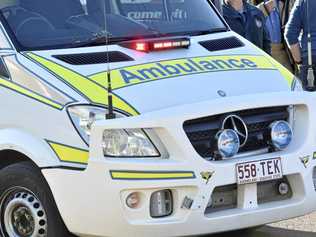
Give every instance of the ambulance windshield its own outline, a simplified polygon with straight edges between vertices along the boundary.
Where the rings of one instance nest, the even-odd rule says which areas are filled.
[[[214,11],[214,9],[207,0],[2,0],[0,4],[1,17],[4,24],[13,37],[16,44],[22,50],[49,49],[96,45],[106,43],[101,37],[108,36],[108,42],[112,44],[117,42],[135,39],[146,38],[176,36],[189,36],[207,34],[220,31],[226,31],[227,27]]]

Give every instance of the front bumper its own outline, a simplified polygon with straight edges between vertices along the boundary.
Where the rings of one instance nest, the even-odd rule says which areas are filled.
[[[316,124],[311,122],[316,120],[316,114],[313,108],[315,99],[313,95],[304,93],[276,93],[268,95],[233,97],[174,108],[146,114],[138,117],[118,119],[96,123],[92,132],[89,165],[85,171],[76,171],[60,169],[52,169],[42,170],[50,186],[61,214],[69,230],[81,236],[181,236],[214,233],[256,226],[306,214],[316,209],[316,195],[313,182],[313,170],[316,165],[313,154],[316,149],[316,137],[312,131],[316,131]],[[294,105],[298,108],[294,128],[294,140],[291,145],[286,151],[216,162],[210,162],[201,158],[195,151],[183,130],[183,122],[190,119],[228,112],[254,108],[278,106]],[[283,174],[287,176],[294,196],[287,200],[257,204],[257,184],[251,184],[238,187],[238,203],[237,208],[206,214],[207,205],[213,191],[217,187],[236,183],[235,165],[239,162],[281,157]],[[156,135],[155,141],[166,148],[163,156],[168,156],[168,159],[104,159],[101,144],[103,130],[110,128],[144,128],[153,130]],[[162,189],[171,189],[174,197],[174,210],[172,215],[168,217],[155,219],[150,217],[149,206],[149,200],[152,193]],[[169,174],[163,178],[156,176],[144,176],[138,179],[116,179],[110,171],[121,171]],[[140,208],[133,210],[126,207],[125,200],[129,193],[139,191],[142,195]],[[193,204],[190,209],[181,208],[182,202],[186,196],[194,200]],[[201,172],[215,172],[208,183],[200,176]],[[302,157],[310,157],[309,161],[304,165],[301,160]],[[194,176],[185,176],[190,173]],[[176,175],[181,174],[182,178]]]

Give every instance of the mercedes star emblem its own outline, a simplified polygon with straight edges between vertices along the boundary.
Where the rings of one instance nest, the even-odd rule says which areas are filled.
[[[231,129],[235,131],[238,135],[240,140],[240,147],[243,147],[246,143],[248,139],[248,129],[246,124],[242,118],[236,115],[228,115],[224,120],[222,124],[222,130],[227,129]]]

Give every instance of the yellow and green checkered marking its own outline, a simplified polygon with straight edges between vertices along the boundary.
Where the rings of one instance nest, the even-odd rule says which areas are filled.
[[[196,178],[194,172],[188,171],[126,171],[120,170],[122,171],[110,171],[110,176],[111,174],[112,179],[117,180],[159,180],[178,179],[192,179]]]

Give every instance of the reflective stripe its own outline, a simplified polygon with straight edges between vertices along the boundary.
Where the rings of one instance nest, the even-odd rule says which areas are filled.
[[[218,56],[198,57],[157,62],[138,65],[112,70],[112,83],[113,89],[118,89],[124,87],[157,80],[178,77],[189,75],[214,72],[224,71],[247,70],[277,70],[273,64],[264,56],[234,55]],[[105,72],[101,72],[90,76],[92,80],[106,87],[104,79],[105,77]]]
[[[53,150],[59,159],[64,162],[78,163],[83,164],[87,164],[88,162],[89,156],[89,152],[86,150],[81,149],[65,145],[48,141],[47,141],[50,146]]]
[[[12,56],[7,56],[3,58],[4,62],[5,62],[10,72],[12,81],[17,84],[22,85],[26,88],[40,95],[56,102],[64,106],[72,102],[75,102],[76,100],[68,95],[52,84],[51,84],[49,79],[44,78],[35,71],[33,71],[22,62],[21,59],[17,57],[17,54]]]
[[[271,60],[270,61],[281,74],[286,81],[287,81],[290,88],[291,88],[293,81],[295,77],[290,71],[277,61],[272,57],[270,55],[266,54],[267,59]]]
[[[8,89],[10,89],[23,95],[36,100],[40,102],[60,110],[63,109],[63,105],[62,105],[43,96],[36,93],[17,84],[12,82],[5,79],[0,78],[0,86],[2,86]]]
[[[154,171],[150,172],[134,171],[110,171],[110,172],[112,179],[129,180],[147,180],[168,179],[191,179],[195,178],[195,176],[194,172],[180,171],[173,171],[175,172],[169,171],[156,172]]]
[[[78,73],[49,60],[34,54],[35,53],[27,53],[27,56],[34,60],[53,73],[59,78],[75,89],[84,96],[91,101],[95,103],[100,104],[107,106],[108,104],[107,90],[103,87],[94,82]],[[122,99],[116,95],[113,95],[113,103],[115,108],[123,111],[131,115],[138,115],[139,113],[135,109]],[[105,77],[102,79],[105,80]]]

